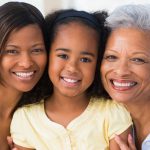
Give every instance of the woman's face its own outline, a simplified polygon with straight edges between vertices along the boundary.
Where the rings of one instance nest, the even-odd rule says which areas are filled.
[[[39,80],[44,71],[47,59],[44,41],[42,33],[40,29],[37,25],[29,25],[20,29],[12,31],[8,39],[4,49],[1,55],[0,62],[0,76],[2,85],[3,85],[7,88],[15,89],[22,92],[28,91],[32,89]]]
[[[149,100],[150,96],[150,31],[144,32],[138,29],[130,28],[121,28],[113,31],[112,32],[110,36],[106,45],[106,48],[102,63],[101,70],[102,80],[105,88],[108,93],[111,97],[117,101],[125,103],[129,103],[142,100]]]

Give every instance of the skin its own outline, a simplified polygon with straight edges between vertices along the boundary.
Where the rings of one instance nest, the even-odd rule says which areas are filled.
[[[12,31],[7,41],[1,56],[0,57],[0,71],[1,69],[0,75],[1,79],[0,88],[0,123],[1,121],[0,128],[0,141],[1,149],[6,150],[8,150],[7,136],[10,134],[9,131],[10,124],[12,117],[14,109],[19,100],[24,92],[31,90],[35,85],[38,81],[42,75],[45,68],[46,62],[46,53],[42,33],[40,29],[37,25],[29,25],[17,30]]]
[[[86,95],[86,90],[92,83],[94,79],[95,72],[97,59],[98,44],[98,40],[96,32],[92,29],[84,25],[77,23],[71,23],[68,25],[64,25],[60,26],[57,34],[53,43],[51,47],[49,67],[49,75],[52,82],[54,86],[54,92],[52,96],[46,105],[47,113],[52,120],[61,124],[66,127],[71,121],[82,113],[86,108],[89,102],[89,98]],[[65,115],[66,119],[62,116]],[[91,45],[90,42],[88,42],[91,41]]]
[[[104,86],[106,90],[112,98],[119,102],[123,103],[127,108],[131,114],[134,123],[137,130],[136,131],[138,138],[136,142],[137,144],[137,148],[140,149],[142,142],[150,132],[150,102],[150,63],[150,31],[143,31],[139,29],[135,28],[120,28],[114,30],[110,35],[107,42],[104,56],[101,68],[101,73]],[[128,147],[129,149],[134,150],[135,148]],[[123,140],[122,142],[120,138],[121,144],[123,144]],[[126,150],[125,148],[121,150]]]
[[[128,144],[125,143],[123,139],[119,136],[117,135],[115,136],[115,140],[118,144],[119,145],[121,150],[136,150],[136,148],[132,137],[130,133],[128,136]]]
[[[52,95],[45,103],[45,110],[48,117],[53,121],[66,127],[68,126],[70,122],[83,113],[87,106],[89,102],[90,98],[86,94],[87,89],[92,83],[94,79],[94,74],[96,67],[97,56],[98,46],[98,40],[97,33],[92,29],[80,23],[73,22],[66,25],[61,25],[59,28],[55,38],[52,44],[50,49],[49,74],[51,80],[54,85],[54,91]],[[120,149],[113,138],[110,142],[110,150],[118,150]],[[129,132],[129,130],[120,135],[125,141]],[[21,147],[17,146],[20,150],[32,150],[30,149]]]

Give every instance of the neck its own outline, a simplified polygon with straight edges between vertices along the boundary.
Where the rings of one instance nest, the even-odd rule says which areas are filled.
[[[63,96],[58,94],[53,94],[49,99],[47,102],[50,107],[51,104],[51,109],[53,109],[65,112],[65,111],[70,112],[68,111],[72,112],[76,110],[83,109],[85,109],[87,106],[89,102],[90,98],[86,97],[88,96],[83,95],[72,97]]]
[[[135,102],[135,101],[131,104],[132,103],[128,104],[125,105],[128,110],[130,113],[132,117],[134,122],[136,123],[136,122],[141,124],[142,125],[148,121],[150,117],[150,108],[149,110],[150,106],[150,101]]]
[[[65,96],[58,94],[53,94],[45,103],[45,110],[48,117],[51,120],[57,123],[63,125],[61,126],[67,127],[70,122],[74,119],[82,114],[85,110],[88,105],[90,98],[86,97],[88,96],[83,95],[71,97],[72,96]]]
[[[131,114],[136,130],[137,139],[137,143],[140,147],[143,141],[150,132],[150,101],[144,101],[144,99],[141,103],[141,101],[137,103],[137,102],[134,101],[132,105],[131,103],[125,106],[127,107],[127,108]]]
[[[0,117],[2,118],[6,118],[7,116],[7,118],[11,117],[14,110],[22,95],[22,93],[18,91],[7,88],[0,85]]]

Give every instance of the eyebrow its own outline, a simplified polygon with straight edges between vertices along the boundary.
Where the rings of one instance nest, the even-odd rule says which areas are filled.
[[[148,55],[150,54],[146,52],[147,53],[145,53],[141,51],[139,52],[134,52],[131,54],[137,55],[138,54],[142,54],[147,56]],[[106,50],[109,51],[116,53],[120,53],[115,50],[111,49],[106,49],[105,52]]]
[[[71,50],[64,48],[57,48],[56,51],[62,51],[69,52]]]
[[[116,53],[119,53],[115,51],[117,50],[113,49],[110,49],[106,48],[105,51],[105,53],[107,49],[107,51],[111,51]]]
[[[13,44],[15,45],[11,44],[9,44],[5,46],[8,47],[20,48],[20,46]],[[41,46],[45,46],[45,44],[41,43],[37,43],[33,45],[32,46],[32,47]]]
[[[88,55],[94,57],[96,56],[94,54],[89,52],[84,51],[80,53],[84,55]]]
[[[6,47],[12,47],[19,48],[15,45],[9,44],[10,45],[6,45]]]
[[[94,57],[96,56],[92,53],[86,51],[83,51],[79,53],[83,55],[88,55]],[[61,48],[57,48],[56,51],[60,51],[58,50],[62,51],[69,52],[70,50],[71,49]]]
[[[145,53],[141,51],[142,52],[135,52],[132,54],[139,55],[137,54],[142,54],[148,56],[149,54],[150,53],[146,52]]]

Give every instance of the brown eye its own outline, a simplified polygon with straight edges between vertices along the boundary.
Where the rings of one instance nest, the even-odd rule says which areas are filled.
[[[59,54],[58,57],[59,57],[66,60],[69,58],[66,54]]]
[[[141,58],[131,58],[133,59],[129,59],[136,64],[140,64],[139,65],[141,64],[148,63],[148,62]]]
[[[103,58],[110,62],[112,62],[116,61],[117,57],[113,55],[108,55]]]
[[[35,54],[38,54],[44,52],[44,49],[40,48],[34,48],[36,49],[32,49],[31,52]]]
[[[3,53],[6,54],[14,55],[20,53],[16,50],[4,50]]]
[[[88,63],[86,62],[91,62],[91,59],[84,57],[86,58],[81,58],[80,61],[83,62]]]

